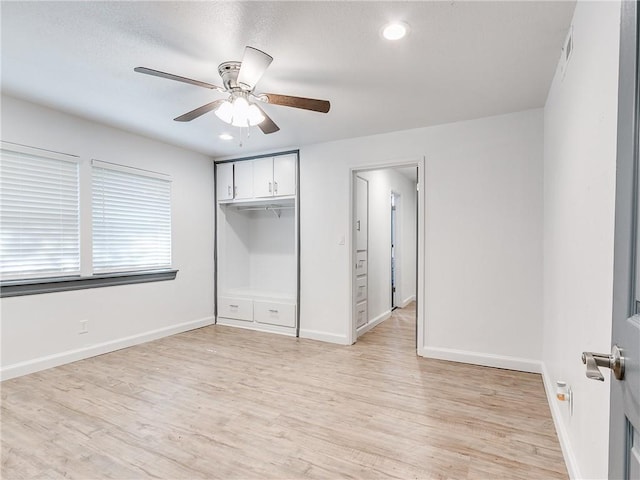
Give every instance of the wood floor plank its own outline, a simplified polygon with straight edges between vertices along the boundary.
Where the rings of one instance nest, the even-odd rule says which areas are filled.
[[[1,478],[162,478],[181,479],[212,478],[231,479],[306,478],[536,479],[567,479],[567,474],[539,375],[420,358],[415,355],[415,305],[394,311],[393,316],[360,338],[357,344],[347,347],[221,326],[210,326],[1,383]]]

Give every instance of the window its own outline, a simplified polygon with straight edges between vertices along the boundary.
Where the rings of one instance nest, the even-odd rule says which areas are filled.
[[[120,166],[94,160],[92,167],[92,213],[93,235],[93,269],[95,273],[144,270],[168,268],[171,266],[171,183],[166,176]]]
[[[0,287],[0,297],[14,296],[176,279],[177,270],[171,269],[171,179],[163,174],[93,160],[91,165],[83,164],[78,157],[2,142],[0,150]]]
[[[78,161],[76,157],[10,144],[3,142],[0,152],[0,277],[5,280],[52,276],[78,275],[80,271],[79,196],[79,184]]]

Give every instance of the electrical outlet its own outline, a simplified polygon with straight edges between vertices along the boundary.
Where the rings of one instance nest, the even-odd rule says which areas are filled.
[[[80,334],[84,334],[88,333],[88,320],[81,320],[80,323],[80,329],[78,333]]]

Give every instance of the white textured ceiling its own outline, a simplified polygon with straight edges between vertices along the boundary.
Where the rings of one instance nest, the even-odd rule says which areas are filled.
[[[236,155],[445,123],[540,107],[544,103],[575,4],[569,2],[117,2],[2,2],[2,92],[215,156]],[[224,95],[203,88],[135,73],[133,67],[143,66],[221,85],[216,66],[223,61],[240,60],[246,44],[268,52],[275,59],[255,90],[331,100],[331,112],[324,114],[272,105],[263,107],[282,130],[266,136],[255,126],[241,148],[236,141],[219,141],[218,133],[236,131],[209,113],[189,123],[173,122],[173,118]],[[382,25],[391,20],[403,20],[411,26],[409,37],[395,43],[384,40],[379,33]]]

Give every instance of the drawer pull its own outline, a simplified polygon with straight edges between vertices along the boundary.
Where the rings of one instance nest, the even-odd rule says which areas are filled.
[[[238,308],[239,306],[240,305],[233,304],[229,304],[229,307],[232,308]]]
[[[269,309],[268,311],[272,313],[278,313],[278,310],[276,309]]]

